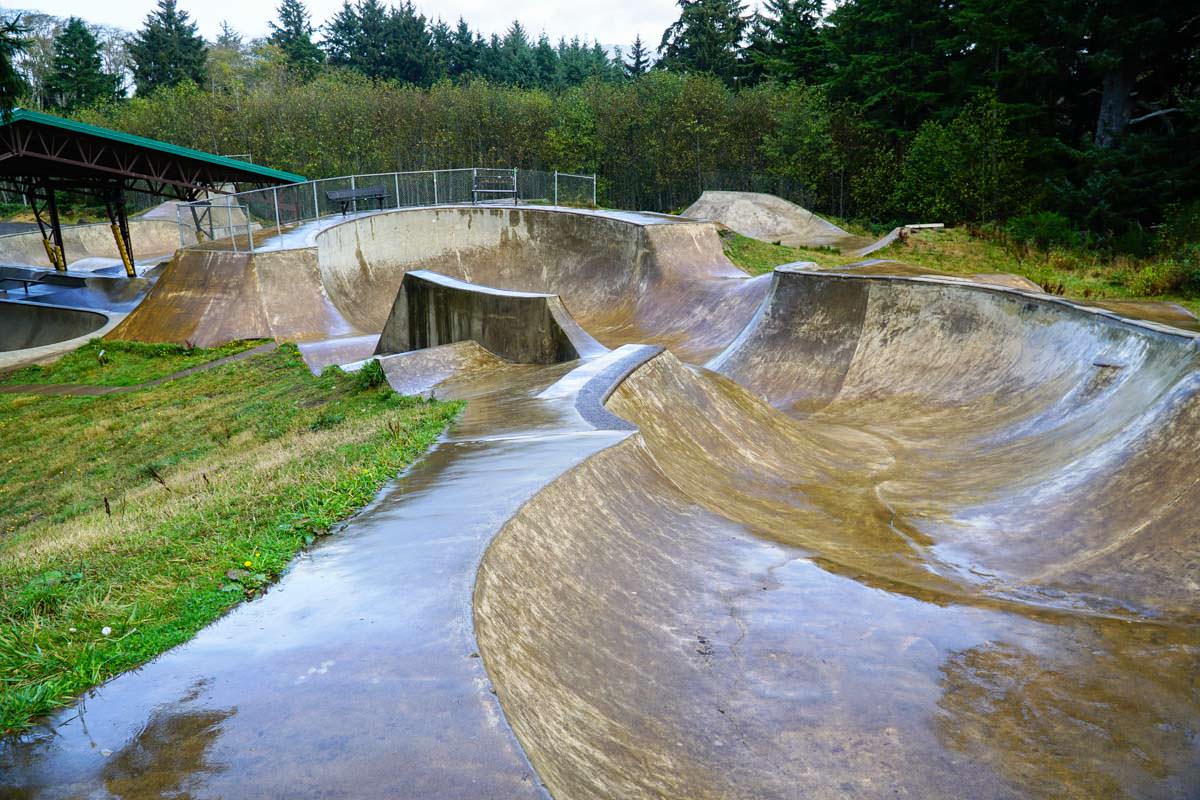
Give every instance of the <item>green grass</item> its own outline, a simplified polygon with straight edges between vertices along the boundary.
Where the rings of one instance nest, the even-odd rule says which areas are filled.
[[[263,343],[259,340],[241,341],[210,349],[192,348],[176,344],[159,344],[93,339],[82,347],[63,356],[51,364],[28,366],[0,376],[0,385],[47,384],[82,384],[112,386],[129,386],[136,385],[250,349]]]
[[[0,730],[15,730],[85,690],[184,641],[243,598],[260,591],[282,571],[297,552],[370,500],[384,483],[425,451],[462,406],[399,396],[376,381],[333,369],[312,377],[293,345],[129,394],[94,397],[0,395]],[[180,353],[170,371],[180,369],[189,355]]]
[[[824,267],[842,266],[860,259],[842,255],[832,248],[803,248],[793,247],[761,241],[726,230],[721,236],[725,253],[733,264],[754,275],[768,272],[780,265],[800,261],[815,262]]]

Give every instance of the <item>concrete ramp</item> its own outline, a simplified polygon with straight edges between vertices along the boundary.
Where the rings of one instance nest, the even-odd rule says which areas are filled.
[[[419,269],[405,274],[391,314],[384,326],[376,352],[380,355],[405,352],[465,341],[474,341],[493,354],[514,363],[551,364],[602,354],[606,349],[575,323],[557,295],[506,290],[472,284]]]
[[[108,316],[102,312],[34,303],[0,301],[0,353],[44,346],[82,337],[98,331],[108,323]]]
[[[715,221],[742,235],[768,242],[775,242],[791,247],[832,247],[841,250],[853,250],[868,246],[870,239],[854,235],[804,208],[774,195],[753,192],[705,191],[700,198],[682,213],[684,217]]]

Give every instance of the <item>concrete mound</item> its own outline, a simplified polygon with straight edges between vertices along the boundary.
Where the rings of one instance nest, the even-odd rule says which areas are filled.
[[[755,192],[705,191],[698,200],[682,213],[685,217],[715,221],[742,235],[768,242],[775,242],[792,247],[832,247],[842,250],[852,250],[864,247],[870,243],[869,239],[853,235],[810,211],[777,196]]]

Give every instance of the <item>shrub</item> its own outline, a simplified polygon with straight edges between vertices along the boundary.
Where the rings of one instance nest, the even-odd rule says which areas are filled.
[[[355,383],[356,387],[359,391],[363,391],[376,388],[386,384],[386,376],[378,359],[372,359],[363,365],[355,374]]]
[[[1041,250],[1047,250],[1053,247],[1071,248],[1080,246],[1084,241],[1079,233],[1073,229],[1069,220],[1060,213],[1044,211],[1036,213],[1014,217],[1005,225],[1009,236],[1018,242],[1035,247]]]

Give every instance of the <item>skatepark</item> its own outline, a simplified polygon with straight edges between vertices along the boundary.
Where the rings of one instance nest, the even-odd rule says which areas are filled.
[[[41,311],[6,348],[33,357],[92,337],[211,346],[248,338],[297,342],[312,371],[377,358],[395,390],[468,402],[441,442],[333,537],[312,548],[267,595],[239,607],[188,642],[0,745],[0,786],[20,797],[332,797],[353,786],[355,797],[1186,797],[1200,781],[1196,688],[1200,578],[1197,550],[1200,348],[1196,333],[1045,294],[1008,276],[951,277],[876,261],[829,271],[799,262],[753,278],[728,261],[714,220],[539,204],[460,203],[335,214],[228,239],[162,243],[125,293],[81,279],[69,298],[92,312]],[[866,246],[824,226],[815,245]]]

